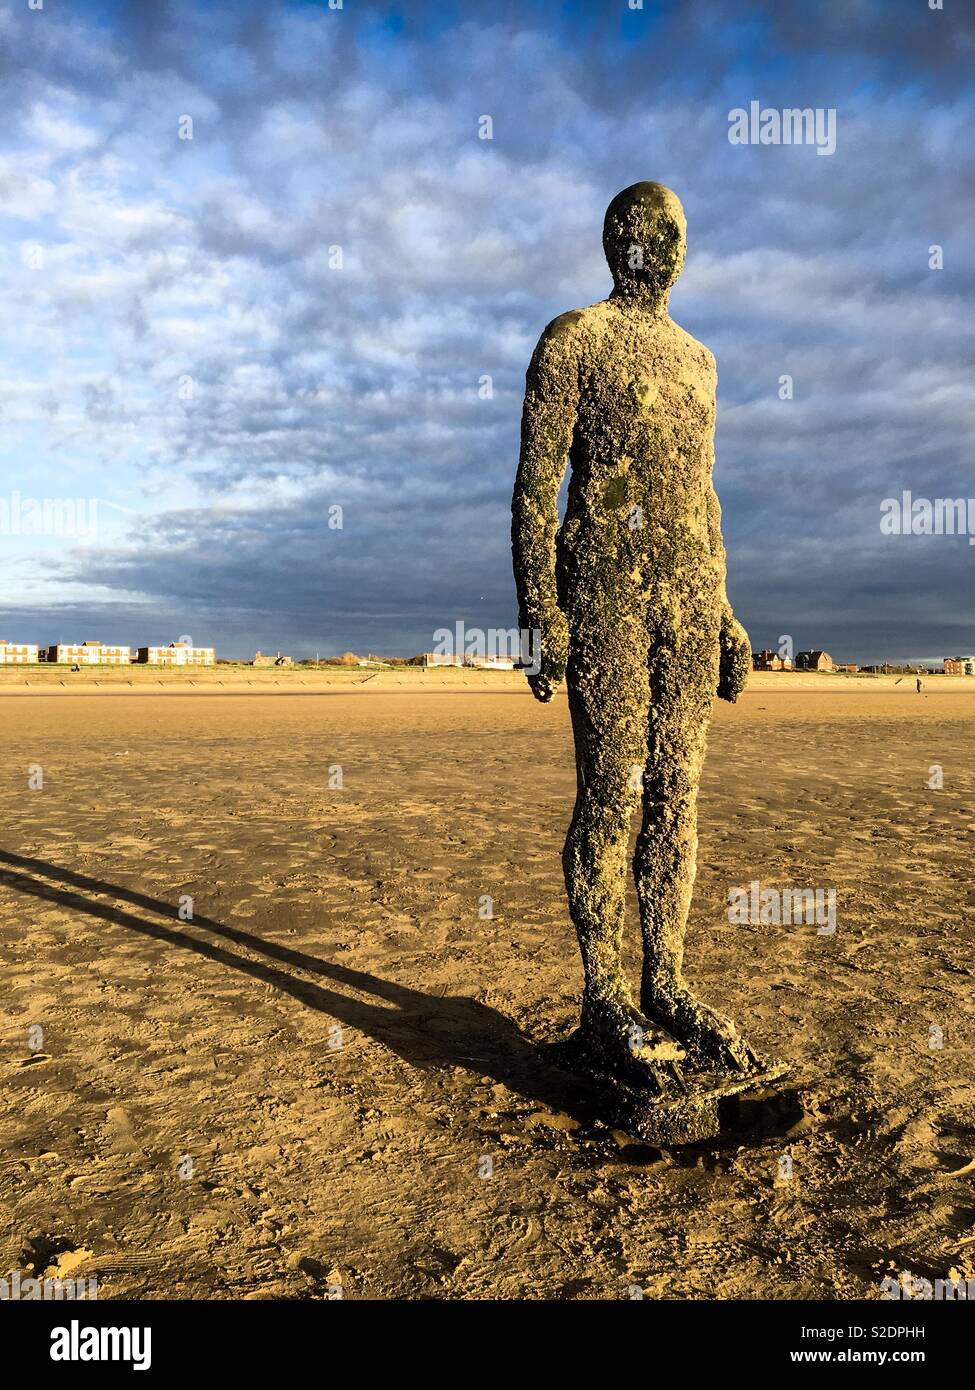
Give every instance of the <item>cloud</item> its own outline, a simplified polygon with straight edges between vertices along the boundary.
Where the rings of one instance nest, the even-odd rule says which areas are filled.
[[[795,0],[770,6],[709,1],[620,12],[550,4],[389,8],[162,4],[69,14],[25,11],[2,19],[9,114],[0,137],[0,339],[8,368],[0,385],[2,457],[11,486],[31,495],[91,495],[126,507],[95,544],[40,552],[18,601],[19,549],[3,568],[7,629],[41,641],[74,624],[132,644],[190,630],[230,653],[252,648],[419,650],[455,619],[497,628],[515,619],[507,535],[524,370],[540,329],[558,312],[603,296],[609,284],[599,242],[603,208],[620,186],[648,176],[673,185],[688,208],[691,255],[672,302],[673,315],[717,354],[720,381],[717,457],[734,601],[759,646],[783,633],[861,659],[971,646],[972,550],[955,538],[882,538],[878,503],[904,486],[931,498],[971,492],[962,448],[974,420],[968,338],[975,281],[966,258],[972,28],[966,17],[891,0],[810,8]],[[731,147],[728,109],[750,102],[837,107],[838,150],[827,159],[804,147]],[[944,246],[945,270],[927,268],[933,243]],[[794,377],[794,400],[778,399],[781,375]],[[481,116],[493,117],[494,140],[477,139]],[[327,527],[332,505],[344,507],[342,531]],[[193,140],[179,138],[182,117],[193,117]]]

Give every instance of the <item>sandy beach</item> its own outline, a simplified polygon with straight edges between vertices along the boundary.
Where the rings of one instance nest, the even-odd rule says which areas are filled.
[[[733,1016],[753,1043],[792,1066],[775,1093],[749,1101],[721,1142],[659,1151],[596,1124],[583,1090],[540,1062],[533,1044],[565,1034],[576,1019],[581,973],[564,899],[559,857],[575,788],[566,698],[539,707],[516,673],[314,671],[234,673],[219,668],[192,676],[4,671],[0,680],[3,840],[0,850],[2,1268],[98,1275],[100,1298],[319,1298],[502,1299],[696,1298],[874,1298],[887,1272],[975,1278],[975,920],[971,868],[975,839],[975,679],[876,678],[757,675],[738,706],[717,706],[702,788],[698,881],[688,936],[688,974],[702,995]],[[836,889],[836,933],[821,936],[812,925],[730,924],[728,890],[751,884]],[[639,941],[631,902],[632,962]]]

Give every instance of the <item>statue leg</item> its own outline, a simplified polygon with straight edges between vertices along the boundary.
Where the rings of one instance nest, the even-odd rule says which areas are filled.
[[[580,1027],[567,1043],[557,1045],[564,1059],[579,1068],[611,1074],[659,1092],[684,1051],[635,1007],[621,961],[631,820],[640,796],[640,779],[646,755],[646,718],[649,698],[643,624],[619,618],[610,626],[583,623],[573,625],[567,679],[577,763],[577,798],[562,858],[570,910],[578,938],[585,973]]]
[[[641,986],[641,1008],[648,1018],[667,1029],[686,1047],[688,1067],[717,1068],[746,1073],[764,1066],[730,1021],[699,1001],[686,985],[682,972],[684,939],[696,872],[697,836],[697,796],[718,673],[717,622],[712,623],[713,610],[701,601],[696,615],[694,598],[683,594],[679,622],[656,619],[650,630],[648,753],[643,782],[643,817],[633,864],[643,933],[644,957]]]

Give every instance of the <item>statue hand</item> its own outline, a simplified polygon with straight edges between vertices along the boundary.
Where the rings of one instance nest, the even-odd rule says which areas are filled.
[[[531,664],[523,668],[533,695],[542,704],[550,701],[565,677],[568,643],[568,627],[564,614],[558,611],[540,631],[540,651],[535,650]]]
[[[752,664],[751,647],[748,635],[729,609],[722,617],[720,636],[720,661],[717,693],[718,697],[733,703],[744,690]]]
[[[531,675],[527,677],[529,685],[534,696],[540,703],[546,703],[550,701],[558,688],[560,683],[557,679],[553,680],[550,676],[541,673],[537,675]]]

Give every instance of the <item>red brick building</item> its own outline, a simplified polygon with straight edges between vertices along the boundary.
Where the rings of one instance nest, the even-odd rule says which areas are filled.
[[[766,649],[760,652],[752,654],[753,664],[753,669],[757,671],[768,671],[791,670],[793,664],[790,658],[783,658],[776,652]]]
[[[796,664],[797,670],[810,671],[834,671],[834,664],[830,655],[826,651],[811,650],[798,653]]]

